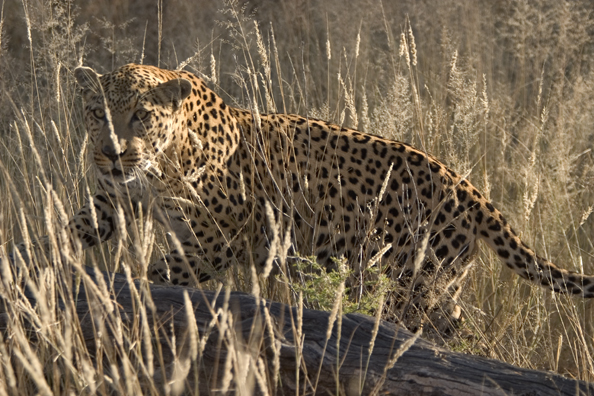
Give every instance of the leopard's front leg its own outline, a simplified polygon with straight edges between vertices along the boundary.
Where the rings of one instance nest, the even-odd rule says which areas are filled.
[[[74,250],[76,246],[80,246],[83,250],[96,245],[111,238],[115,231],[115,212],[114,207],[109,197],[104,193],[97,193],[70,220],[65,229],[67,235],[69,247],[60,251]],[[48,237],[44,236],[32,244],[33,251],[37,254],[45,256],[49,253],[50,241]],[[26,262],[30,262],[28,246],[21,242],[15,247]]]
[[[195,238],[181,243],[182,251],[175,249],[149,266],[147,273],[148,279],[156,283],[170,283],[175,285],[188,286],[196,286],[198,283],[206,281],[212,278],[214,274],[222,271],[229,267],[233,262],[237,261],[234,249],[231,246],[230,241],[223,241],[209,237],[199,241]]]

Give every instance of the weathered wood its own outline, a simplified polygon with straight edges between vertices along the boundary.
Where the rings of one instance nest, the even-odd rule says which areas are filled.
[[[371,394],[410,395],[561,395],[594,394],[594,384],[567,379],[557,374],[519,368],[495,360],[448,351],[421,339],[415,339],[411,333],[387,322],[380,322],[371,355],[369,351],[374,331],[374,319],[366,316],[349,314],[342,317],[338,328],[338,321],[334,323],[331,338],[326,341],[330,313],[303,309],[301,333],[304,337],[300,357],[296,357],[298,346],[295,342],[298,314],[297,309],[279,303],[258,299],[248,294],[235,292],[229,294],[178,287],[171,287],[134,283],[134,291],[123,275],[103,274],[113,285],[110,294],[126,328],[132,328],[139,323],[138,306],[139,299],[147,299],[149,290],[155,309],[147,308],[148,324],[161,323],[158,340],[152,343],[161,345],[166,369],[162,371],[156,367],[154,380],[163,386],[162,372],[170,379],[174,357],[171,351],[171,328],[175,334],[177,362],[189,357],[192,348],[188,334],[195,328],[202,338],[207,330],[210,334],[199,359],[194,361],[198,366],[196,370],[191,370],[182,385],[194,389],[195,385],[207,394],[218,387],[223,376],[230,337],[222,339],[217,325],[212,326],[213,312],[227,304],[235,325],[234,349],[243,349],[257,358],[261,358],[266,368],[268,384],[278,384],[268,391],[279,394],[296,394],[299,386],[299,394],[326,394],[367,395]],[[95,331],[100,321],[108,321],[94,296],[93,287],[83,280],[76,298],[76,309],[87,346],[92,351],[96,348]],[[188,296],[192,306],[195,324],[188,322],[184,293]],[[271,378],[275,370],[275,355],[278,363],[279,382]],[[0,329],[6,329],[7,324],[5,315],[0,315]],[[269,311],[273,330],[267,324],[265,311]],[[88,269],[87,274],[97,283],[93,270]],[[197,372],[199,377],[198,384],[194,383]]]

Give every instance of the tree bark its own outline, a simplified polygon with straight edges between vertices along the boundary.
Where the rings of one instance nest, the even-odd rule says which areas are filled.
[[[249,355],[255,368],[260,361],[266,381],[258,382],[252,374],[251,386],[260,394],[264,383],[268,393],[290,395],[296,394],[369,395],[561,395],[594,394],[594,384],[569,379],[554,373],[523,369],[495,360],[450,351],[436,346],[391,323],[382,321],[376,326],[374,318],[356,314],[348,314],[334,320],[329,340],[327,335],[331,313],[304,309],[301,318],[296,308],[237,292],[225,293],[179,287],[129,283],[124,275],[104,273],[98,281],[92,269],[87,269],[74,300],[79,321],[89,352],[97,349],[97,330],[100,321],[109,322],[95,296],[108,289],[110,298],[124,328],[130,329],[139,326],[139,302],[145,301],[147,322],[160,334],[152,333],[152,342],[156,349],[161,348],[163,361],[155,357],[156,370],[152,380],[164,387],[175,383],[176,370],[189,373],[176,389],[180,393],[197,388],[208,394],[221,387],[230,366],[226,364],[229,352],[236,357]],[[6,315],[0,315],[0,329],[6,330],[8,325]],[[232,327],[234,332],[219,331],[225,322]],[[231,368],[237,376],[239,366],[232,364]],[[203,344],[196,353],[196,343],[202,340]],[[102,285],[103,278],[108,286],[105,290]]]

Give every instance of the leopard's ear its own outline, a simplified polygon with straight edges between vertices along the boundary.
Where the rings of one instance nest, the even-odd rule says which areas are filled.
[[[74,71],[74,75],[80,87],[84,90],[89,90],[96,93],[100,90],[100,85],[99,78],[101,75],[96,72],[92,69],[88,67],[84,67],[80,66],[82,67],[77,67]]]
[[[186,79],[178,78],[163,83],[152,89],[152,93],[160,99],[161,103],[166,104],[172,104],[174,111],[180,108],[183,101],[186,98],[192,93],[192,83]]]

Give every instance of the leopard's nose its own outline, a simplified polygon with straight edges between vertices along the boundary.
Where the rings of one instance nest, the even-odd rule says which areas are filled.
[[[112,145],[104,145],[101,150],[102,154],[106,156],[107,158],[113,162],[115,162],[121,157],[125,154],[125,151],[121,152],[117,151]]]

